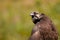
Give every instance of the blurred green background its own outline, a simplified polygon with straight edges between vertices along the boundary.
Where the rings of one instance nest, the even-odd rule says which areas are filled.
[[[58,32],[59,38],[60,40],[60,0],[0,0],[0,40],[28,40],[29,37],[32,29],[34,25],[32,22],[30,15],[31,12],[36,11],[44,13],[50,17],[55,25]]]

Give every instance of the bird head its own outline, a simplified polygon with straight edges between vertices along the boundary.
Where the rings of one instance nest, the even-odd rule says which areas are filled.
[[[44,14],[43,13],[33,12],[29,15],[31,16],[33,21],[35,24],[41,20],[39,19],[42,19]]]

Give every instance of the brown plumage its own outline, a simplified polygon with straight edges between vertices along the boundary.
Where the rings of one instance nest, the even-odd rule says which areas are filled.
[[[36,12],[32,12],[34,13],[31,13],[32,20],[35,25],[32,30],[31,36],[30,36],[29,40],[58,40],[58,34],[55,27],[50,18],[47,18],[49,17],[44,14],[45,13],[40,13],[40,14]]]

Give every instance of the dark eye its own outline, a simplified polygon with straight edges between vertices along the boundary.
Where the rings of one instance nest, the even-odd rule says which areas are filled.
[[[34,12],[34,15],[39,14],[36,12]]]
[[[33,15],[32,18],[34,17]]]

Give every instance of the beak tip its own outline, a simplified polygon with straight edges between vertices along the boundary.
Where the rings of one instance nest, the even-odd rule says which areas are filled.
[[[35,14],[31,13],[30,16],[31,16]]]

